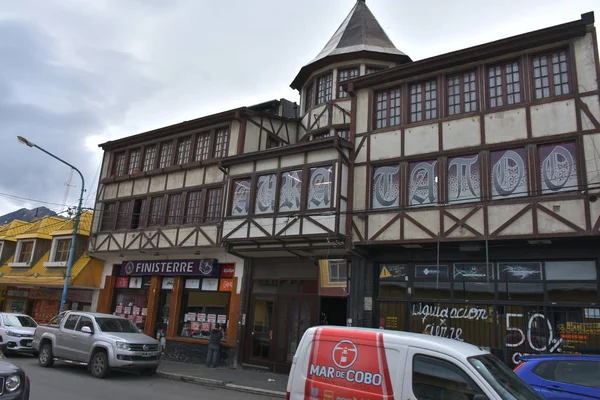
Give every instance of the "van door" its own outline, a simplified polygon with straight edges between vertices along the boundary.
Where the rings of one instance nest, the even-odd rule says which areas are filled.
[[[464,365],[458,360],[444,354],[424,349],[410,347],[406,358],[405,377],[403,388],[403,399],[420,400],[437,400],[441,399],[464,400],[474,400],[476,395],[483,395],[490,399],[497,399],[496,395],[490,392],[484,383]]]

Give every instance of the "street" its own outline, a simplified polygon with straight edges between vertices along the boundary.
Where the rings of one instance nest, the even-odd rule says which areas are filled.
[[[39,366],[36,358],[25,356],[10,356],[6,360],[21,366],[29,376],[32,382],[31,393],[31,400],[79,400],[83,398],[90,400],[118,400],[126,398],[130,400],[168,399],[175,400],[184,399],[227,400],[241,399],[248,400],[264,400],[266,397],[222,389],[218,389],[164,379],[157,377],[147,377],[116,371],[108,379],[102,380],[93,378],[84,367],[70,365],[57,362],[52,368],[46,369]]]

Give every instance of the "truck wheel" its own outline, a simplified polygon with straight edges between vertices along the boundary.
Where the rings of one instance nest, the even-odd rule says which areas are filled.
[[[108,377],[110,373],[110,367],[109,367],[107,354],[103,351],[97,351],[92,357],[90,368],[91,374],[96,378],[102,379]]]
[[[153,376],[155,375],[157,371],[157,367],[152,367],[154,368],[146,368],[141,370],[140,373],[143,376]]]
[[[39,365],[46,368],[52,367],[54,363],[54,359],[52,349],[52,345],[48,343],[46,343],[41,347],[38,358]]]

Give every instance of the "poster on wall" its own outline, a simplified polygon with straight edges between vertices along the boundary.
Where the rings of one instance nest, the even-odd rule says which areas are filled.
[[[202,290],[209,291],[217,291],[219,286],[219,280],[215,278],[213,279],[214,278],[206,279],[206,278],[202,280]]]
[[[461,203],[479,201],[481,196],[481,176],[480,157],[478,153],[474,155],[457,157],[453,158],[449,158],[448,163],[447,177],[448,193],[448,202],[453,203]]]
[[[392,166],[386,166],[376,167],[373,174],[372,193],[372,208],[376,209],[394,207],[399,207],[400,181],[400,165],[394,165]]]
[[[199,289],[201,280],[199,279],[186,279],[185,284],[185,288],[188,289]]]
[[[494,264],[489,262],[486,267],[486,263],[454,263],[454,271],[453,275],[455,280],[466,281],[481,281],[485,282],[490,280],[494,278],[494,274],[493,270]]]
[[[409,166],[409,206],[420,206],[438,203],[438,163],[437,159],[432,161],[426,161],[410,163]]]
[[[141,308],[141,315],[143,316],[147,316],[147,308]]]
[[[215,323],[217,318],[217,315],[215,314],[208,314],[207,317],[207,322],[211,323]]]
[[[422,278],[446,280],[449,279],[449,269],[448,265],[416,265],[415,268],[415,278]]]
[[[556,193],[578,189],[578,173],[576,159],[575,142],[567,142],[569,143],[553,144],[539,147],[540,172],[541,176],[541,185],[543,194]]]
[[[141,289],[142,287],[142,278],[140,277],[131,277],[129,283],[129,288],[136,289]]]
[[[217,320],[218,323],[221,324],[226,324],[227,318],[227,316],[225,315],[218,315]]]
[[[116,288],[120,288],[120,289],[129,287],[129,277],[118,277],[116,281]]]
[[[123,306],[121,305],[117,305],[115,309],[115,313],[119,314],[123,313]]]
[[[124,314],[129,315],[131,314],[132,308],[133,307],[128,307],[130,306],[124,308]]]
[[[513,263],[498,263],[498,267],[499,275],[502,280],[517,281],[538,281],[542,279],[542,264],[538,262],[517,262]]]
[[[490,154],[492,168],[490,172],[491,176],[492,198],[506,198],[519,197],[528,195],[528,180],[527,157],[525,148],[516,148],[518,149],[495,151]]]
[[[174,285],[174,277],[164,277],[162,281],[162,285],[161,288],[167,290],[172,290]]]
[[[136,306],[133,306],[132,310],[132,314],[135,315],[139,315],[140,311],[140,308]]]
[[[206,322],[207,315],[205,314],[207,313],[198,313],[197,316],[197,321],[202,322]]]

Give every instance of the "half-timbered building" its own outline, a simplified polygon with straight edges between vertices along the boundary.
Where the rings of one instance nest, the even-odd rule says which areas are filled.
[[[403,65],[353,80],[342,86],[351,94],[353,121],[350,138],[354,145],[350,172],[354,179],[349,232],[352,244],[367,260],[365,269],[353,269],[351,296],[358,295],[350,316],[363,325],[427,333],[466,341],[490,348],[509,363],[516,363],[522,353],[600,351],[600,318],[598,278],[599,189],[600,124],[598,50],[593,13],[583,14],[580,20]],[[376,299],[374,308],[363,306],[365,297]]]
[[[291,85],[300,95],[299,106],[284,99],[233,110],[106,143],[90,252],[106,261],[104,290],[98,309],[139,319],[147,333],[164,339],[167,357],[202,362],[207,329],[215,322],[226,322],[225,353],[237,363],[279,371],[288,370],[300,338],[308,327],[322,323],[416,331],[468,341],[489,348],[510,363],[524,353],[593,350],[600,345],[600,320],[597,240],[600,229],[600,152],[600,116],[598,50],[593,13],[583,14],[579,20],[415,62],[394,46],[363,0],[359,0],[322,51],[298,72]]]

